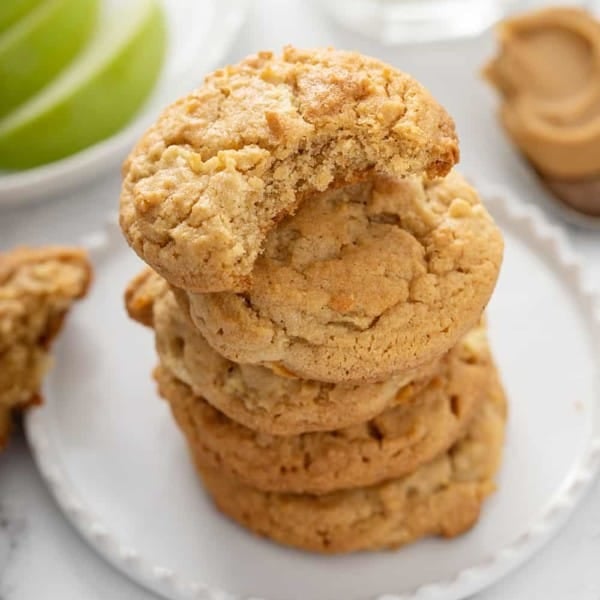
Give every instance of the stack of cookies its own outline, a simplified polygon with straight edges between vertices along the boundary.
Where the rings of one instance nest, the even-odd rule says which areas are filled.
[[[154,328],[160,363],[154,375],[188,443],[193,460],[213,501],[224,513],[254,531],[285,544],[321,552],[339,552],[400,546],[428,534],[455,536],[475,524],[484,498],[491,492],[501,452],[506,407],[503,392],[487,344],[483,312],[493,290],[502,258],[502,237],[474,191],[452,167],[459,158],[453,120],[415,80],[377,60],[331,49],[308,51],[286,48],[279,57],[265,52],[209,76],[202,87],[168,108],[142,139],[125,164],[120,223],[130,245],[151,267],[133,280],[125,293],[128,312],[135,320]]]

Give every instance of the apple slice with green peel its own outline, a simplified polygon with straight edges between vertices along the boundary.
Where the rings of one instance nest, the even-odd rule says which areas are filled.
[[[82,49],[90,38],[97,22],[99,0],[44,0],[0,35],[0,80],[2,87],[0,94],[0,117],[14,109],[43,88],[69,64]],[[12,0],[0,0],[0,5],[6,2],[10,4]]]
[[[2,0],[0,3],[0,33],[15,23],[43,1],[41,0]]]
[[[23,169],[54,161],[74,153],[115,133],[126,124],[139,109],[155,84],[161,69],[166,47],[166,27],[163,13],[155,0],[135,0],[127,3],[122,9],[103,15],[95,34],[81,55],[47,87],[19,108],[0,120],[0,168]]]

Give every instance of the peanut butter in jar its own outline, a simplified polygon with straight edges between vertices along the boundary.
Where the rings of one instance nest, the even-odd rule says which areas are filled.
[[[502,98],[500,113],[501,121],[514,142],[533,165],[554,194],[573,208],[588,215],[600,216],[600,22],[589,13],[581,9],[556,7],[533,12],[506,20],[498,26],[499,53],[484,69],[485,78],[498,90]]]

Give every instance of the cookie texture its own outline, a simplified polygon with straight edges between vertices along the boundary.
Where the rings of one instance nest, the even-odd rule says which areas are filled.
[[[124,298],[125,308],[130,318],[147,327],[153,327],[154,321],[154,307],[156,300],[164,295],[169,291],[169,287],[165,280],[156,273],[152,269],[146,268],[133,278],[126,287]]]
[[[243,290],[250,284],[253,267],[269,231],[311,194],[366,178],[375,173],[402,176],[417,173],[433,177],[446,175],[458,159],[458,144],[452,119],[421,85],[411,77],[378,60],[355,53],[329,49],[302,50],[287,46],[279,56],[265,51],[209,75],[200,88],[169,106],[138,143],[123,166],[124,179],[121,196],[120,223],[128,242],[141,257],[172,284],[196,292]]]
[[[453,537],[465,532],[477,522],[483,501],[495,488],[493,480],[499,464],[503,442],[506,408],[502,387],[496,376],[487,390],[488,396],[464,438],[448,451],[408,476],[369,487],[336,492],[319,496],[304,494],[283,494],[259,491],[223,474],[222,470],[209,469],[194,456],[206,488],[218,508],[226,515],[258,534],[283,544],[323,553],[337,553],[399,547],[425,536],[434,535]]]
[[[380,382],[350,385],[326,383],[277,374],[270,369],[258,365],[238,364],[224,358],[211,347],[185,316],[171,294],[157,302],[154,318],[156,346],[160,361],[179,379],[191,387],[194,393],[203,397],[216,408],[235,421],[253,430],[272,435],[291,435],[313,431],[325,431],[359,424],[377,415],[387,408],[412,401],[415,393],[427,384],[439,367],[440,359]]]
[[[74,301],[84,296],[91,279],[91,267],[84,251],[74,248],[54,247],[30,248],[24,247],[0,255],[0,441],[8,435],[11,410],[38,401],[41,381],[50,364],[49,346],[59,331],[66,313]]]
[[[410,400],[395,407],[362,424],[329,432],[306,433],[294,436],[271,436],[256,432],[236,423],[214,408],[163,367],[156,372],[160,393],[168,400],[177,421],[198,461],[205,466],[215,468],[248,485],[266,491],[323,494],[342,489],[365,486],[407,474],[446,450],[463,434],[483,401],[494,371],[484,333],[482,329],[449,355],[434,378]]]
[[[228,292],[200,294],[176,290],[177,299],[213,348],[233,362],[276,365],[302,378],[339,383],[378,381],[428,363],[443,355],[479,320],[495,286],[503,254],[503,238],[472,187],[455,171],[445,178],[427,182],[419,178],[394,179],[383,177],[314,195],[300,206],[296,215],[286,218],[268,236],[263,254],[256,260],[251,286],[245,294]]]
[[[190,386],[195,394],[202,396],[216,408],[235,421],[253,430],[272,435],[291,435],[313,431],[333,430],[364,422],[390,407],[411,401],[417,391],[425,385],[439,367],[439,360],[380,383],[353,385],[331,384],[299,379],[286,374],[279,374],[261,366],[235,363],[226,359],[213,350],[177,304],[165,281],[149,269],[132,280],[126,291],[126,306],[130,317],[145,325],[154,326],[157,350],[161,363],[180,380]]]

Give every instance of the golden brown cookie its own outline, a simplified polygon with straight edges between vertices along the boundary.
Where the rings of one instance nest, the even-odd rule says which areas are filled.
[[[484,333],[480,333],[479,339],[472,339],[476,346],[465,344],[442,361],[439,372],[415,397],[359,425],[329,432],[306,433],[294,436],[272,436],[256,432],[237,423],[218,411],[162,366],[156,374],[160,392],[167,400],[198,461],[209,468],[216,468],[246,484],[265,491],[323,494],[337,490],[370,485],[407,474],[446,450],[462,435],[485,398],[494,371]]]
[[[443,355],[478,321],[493,291],[503,254],[503,238],[472,187],[455,171],[444,179],[427,183],[415,178],[398,179],[382,178],[319,194],[304,202],[294,216],[286,218],[268,236],[263,254],[256,260],[251,288],[242,295],[228,292],[205,294],[175,291],[178,299],[212,347],[233,362],[278,365],[299,377],[337,383],[378,381],[428,363]]]
[[[220,511],[256,533],[286,545],[323,553],[337,553],[398,547],[429,535],[453,537],[471,528],[478,519],[483,501],[495,488],[493,480],[501,458],[506,412],[506,403],[500,381],[495,377],[487,391],[488,397],[464,438],[448,451],[408,476],[370,487],[342,491],[320,496],[272,493],[259,491],[225,475],[222,470],[208,469],[201,463],[197,465],[209,493]]]
[[[10,424],[10,411],[37,401],[42,378],[50,365],[49,345],[60,330],[65,315],[75,300],[84,297],[91,279],[91,267],[84,251],[75,248],[53,247],[31,248],[23,247],[0,255],[0,413],[0,440],[7,435]]]
[[[302,50],[286,47],[279,56],[265,51],[209,75],[203,86],[168,107],[137,145],[124,165],[120,215],[121,227],[130,245],[145,261],[174,285],[197,292],[245,290],[267,234],[285,215],[292,214],[303,199],[313,193],[366,178],[375,172],[398,176],[416,173],[434,177],[445,175],[458,160],[458,147],[453,121],[423,87],[411,77],[378,60],[355,53],[330,49]]]
[[[383,382],[358,385],[331,384],[299,379],[261,366],[235,363],[224,358],[211,348],[177,304],[165,280],[150,269],[145,269],[128,284],[125,294],[125,305],[130,317],[141,324],[155,328],[157,352],[162,363],[179,379],[227,416],[253,430],[273,435],[291,435],[313,431],[331,430],[361,423],[375,416],[387,408],[409,401],[414,393],[427,383],[438,367],[439,360]]]
[[[124,296],[124,301],[126,310],[130,318],[147,327],[153,327],[154,317],[154,306],[156,299],[166,294],[169,290],[168,283],[151,269],[147,268],[142,271],[129,282],[126,288]]]
[[[157,351],[161,362],[176,376],[216,408],[234,420],[254,430],[273,435],[291,435],[313,431],[325,431],[362,423],[390,407],[410,401],[414,393],[426,385],[438,368],[439,360],[381,382],[356,385],[333,384],[295,378],[275,373],[270,369],[255,365],[237,364],[224,358],[211,348],[177,304],[170,292],[156,300],[153,318]]]

